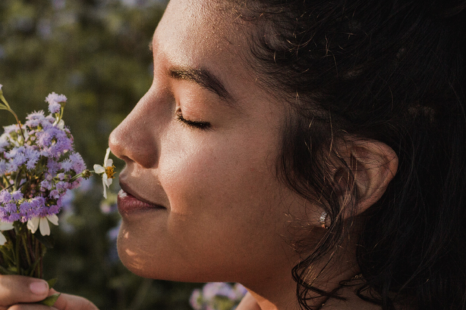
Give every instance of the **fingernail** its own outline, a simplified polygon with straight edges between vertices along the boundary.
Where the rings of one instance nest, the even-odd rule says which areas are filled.
[[[32,282],[29,287],[30,287],[31,292],[35,294],[42,295],[48,292],[48,284],[44,281],[35,281],[37,282]]]

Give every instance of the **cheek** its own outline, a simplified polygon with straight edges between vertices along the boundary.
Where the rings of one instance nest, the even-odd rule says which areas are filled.
[[[226,141],[222,139],[216,139],[215,135],[208,136],[202,139],[188,139],[167,145],[160,159],[159,171],[160,181],[169,200],[172,213],[195,216],[209,216],[216,217],[226,212],[236,213],[254,211],[252,207],[259,197],[263,199],[273,194],[273,188],[277,187],[278,183],[273,173],[274,169],[275,159],[270,155],[275,153],[265,141],[259,142],[252,139],[237,139],[231,138]],[[172,138],[168,141],[177,141]]]
[[[275,151],[270,150],[271,141],[235,140],[216,142],[207,138],[190,144],[178,139],[179,143],[166,145],[159,162],[159,171],[160,181],[170,203],[170,210],[167,220],[167,234],[173,237],[172,245],[176,244],[180,252],[194,254],[189,258],[193,264],[207,264],[212,271],[217,263],[218,268],[224,270],[226,262],[231,266],[238,264],[249,264],[259,261],[263,262],[265,257],[277,252],[281,239],[277,238],[277,227],[286,220],[285,211],[279,204],[278,198],[281,188],[274,174],[275,159],[271,156]],[[233,252],[240,256],[249,257],[249,262],[239,260],[230,256]],[[238,265],[238,269],[245,267]],[[232,266],[231,270],[237,272]],[[185,146],[182,150],[179,146]]]

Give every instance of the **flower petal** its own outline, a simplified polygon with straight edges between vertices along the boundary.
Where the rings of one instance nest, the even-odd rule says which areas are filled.
[[[94,166],[94,170],[96,174],[100,174],[105,173],[105,168],[100,165],[95,164]]]
[[[40,231],[43,236],[51,235],[50,234],[50,227],[46,218],[44,217],[45,218],[40,218]]]
[[[107,148],[106,153],[104,160],[104,165],[106,163],[109,157],[110,152],[110,148]]]
[[[28,229],[30,229],[33,234],[37,231],[37,229],[39,226],[39,218],[37,217],[30,219],[27,224]]]
[[[113,160],[111,159],[107,159],[105,163],[105,167],[111,167],[113,164]]]
[[[52,215],[48,215],[47,218],[51,223],[57,226],[60,224],[58,224],[58,220],[59,220],[57,215],[53,214]]]
[[[5,231],[13,229],[14,227],[12,223],[0,221],[0,231]]]
[[[3,246],[6,242],[7,241],[4,235],[0,232],[0,246]]]

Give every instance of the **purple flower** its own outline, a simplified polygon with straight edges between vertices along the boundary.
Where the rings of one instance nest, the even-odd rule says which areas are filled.
[[[24,147],[22,146],[20,147],[16,147],[10,150],[9,152],[5,154],[5,158],[10,159],[15,157],[19,154],[20,154],[24,151]]]
[[[30,170],[35,169],[35,166],[38,160],[39,159],[31,159],[27,162],[26,167],[26,168]]]
[[[35,197],[31,200],[31,204],[34,209],[38,209],[45,206],[45,202],[46,202],[44,198],[42,197]]]
[[[28,120],[38,120],[40,121],[44,119],[45,118],[44,116],[44,112],[42,111],[37,111],[39,112],[34,112],[30,114],[25,118]]]
[[[31,219],[39,216],[39,210],[37,209],[32,208],[27,212],[26,217],[29,219]]]
[[[216,296],[219,290],[223,284],[222,282],[210,282],[212,283],[208,283],[203,287],[202,294],[204,298],[209,300]]]
[[[16,203],[7,203],[4,208],[7,212],[12,213],[16,213],[17,211],[17,207]]]
[[[10,193],[6,190],[2,190],[0,193],[0,202],[6,203],[10,201],[11,201],[11,197]]]
[[[202,308],[202,303],[201,290],[199,289],[195,289],[192,293],[189,299],[190,304],[193,309],[197,310],[201,310]]]
[[[9,146],[10,144],[5,135],[2,135],[0,138],[0,153],[5,151],[5,148]]]
[[[56,205],[54,205],[48,208],[48,215],[58,214],[60,211],[60,207]]]
[[[30,114],[26,117],[27,120],[25,124],[27,126],[32,127],[34,128],[39,126],[45,118],[44,116],[44,112],[42,111],[37,111],[39,112],[34,112]]]
[[[40,184],[41,188],[42,190],[42,188],[47,190],[51,190],[52,186],[52,184],[47,180],[43,180]]]
[[[26,155],[25,157],[24,153],[18,153],[13,159],[13,164],[19,167],[20,166],[24,164],[27,160]]]
[[[4,133],[9,134],[14,131],[16,131],[20,128],[19,127],[17,124],[13,124],[15,125],[4,126]]]
[[[59,103],[62,102],[66,102],[67,100],[66,96],[62,95],[59,95],[54,92],[52,92],[46,97],[45,101],[49,103],[49,105],[55,102]]]
[[[53,126],[49,126],[48,128],[38,132],[37,135],[38,141],[41,146],[49,147],[53,138],[54,138],[54,131],[55,131]]]
[[[32,206],[30,202],[26,201],[24,202],[20,205],[20,212],[23,214],[27,214],[28,211],[30,211]]]
[[[50,157],[51,154],[48,149],[45,149],[40,151],[40,156],[46,157]]]
[[[36,164],[40,157],[40,153],[38,151],[31,147],[29,147],[25,149],[24,154],[27,159],[27,166],[26,164],[27,169],[34,169]]]
[[[60,112],[61,108],[61,107],[60,103],[56,102],[51,102],[53,103],[50,103],[48,108],[51,113],[55,114]]]
[[[72,168],[73,164],[70,160],[66,160],[64,161],[59,165],[61,165],[61,169],[65,170],[67,172]]]
[[[60,194],[58,190],[52,190],[49,195],[51,198],[56,199],[60,198]]]
[[[80,154],[78,153],[73,153],[69,158],[71,161],[73,165],[73,169],[76,173],[80,173],[87,168]]]
[[[70,189],[74,189],[80,186],[82,178],[78,178],[76,181],[71,184]]]
[[[55,185],[56,189],[60,191],[64,191],[66,188],[66,186],[67,182],[65,182],[59,181],[61,182],[57,182]]]
[[[55,118],[51,115],[47,115],[42,123],[42,126],[45,128],[50,126],[55,122]]]
[[[8,166],[6,162],[4,160],[0,160],[0,175],[4,175],[7,171],[8,170]]]
[[[41,207],[37,210],[39,211],[39,215],[40,217],[44,217],[48,215],[48,213],[49,209],[46,207]]]
[[[53,157],[57,157],[66,150],[72,150],[72,142],[67,136],[65,132],[56,127],[52,126],[47,126],[44,130],[37,133],[38,143],[43,147],[51,147],[47,150]],[[53,140],[56,143],[52,143]]]
[[[12,213],[14,214],[10,214],[9,218],[8,216],[8,220],[9,222],[13,222],[17,221],[21,219],[21,216],[17,213]]]
[[[16,172],[18,170],[18,166],[13,162],[9,162],[7,165],[7,172]],[[10,180],[10,182],[11,184],[13,180]]]
[[[18,201],[22,199],[23,199],[23,194],[21,193],[22,192],[18,190],[14,192],[11,195],[11,196],[14,200]]]
[[[55,175],[58,171],[61,168],[59,163],[58,163],[54,160],[50,158],[49,157],[47,164],[48,172],[53,175]]]

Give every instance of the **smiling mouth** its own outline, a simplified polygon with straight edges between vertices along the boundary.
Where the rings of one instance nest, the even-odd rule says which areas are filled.
[[[124,184],[120,184],[122,188],[118,194],[118,209],[120,214],[125,215],[132,213],[141,211],[154,210],[166,210],[166,208],[160,205],[154,204],[150,202],[144,200],[138,197],[129,191]]]

